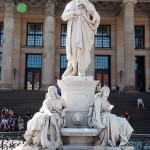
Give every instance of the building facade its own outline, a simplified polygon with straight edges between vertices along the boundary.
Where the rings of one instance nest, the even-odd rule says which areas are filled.
[[[64,9],[69,0],[4,0],[0,2],[0,89],[17,89],[38,90],[46,88],[53,83],[56,76],[60,79],[67,65],[65,48],[66,44],[66,39],[67,23],[62,21],[61,16]],[[120,86],[121,90],[132,89],[137,89],[142,92],[149,92],[150,82],[150,0],[92,0],[92,1],[101,17],[101,21],[96,35],[95,36],[95,40],[91,55],[93,59],[87,70],[87,75],[93,75],[95,80],[100,80],[102,85],[106,84],[110,87],[116,84]],[[27,11],[24,13],[19,13],[16,8],[19,2],[24,2],[27,6]]]

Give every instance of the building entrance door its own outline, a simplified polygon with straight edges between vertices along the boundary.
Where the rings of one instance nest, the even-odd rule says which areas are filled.
[[[101,86],[108,85],[109,87],[109,73],[106,71],[96,71],[96,78],[95,76],[96,80],[100,80],[101,82]]]
[[[141,92],[145,92],[145,60],[144,56],[136,56],[135,59],[135,75],[136,85],[136,89],[140,91]]]
[[[34,69],[30,70],[28,68],[26,75],[26,89],[29,90],[39,90],[41,85],[41,81],[40,83],[41,79],[41,70]]]
[[[108,85],[110,88],[111,82],[111,78],[110,80],[111,75],[110,68],[111,68],[110,63],[110,56],[106,56],[96,55],[95,58],[95,78],[96,80],[100,80],[101,84],[101,86]]]
[[[26,57],[26,67],[25,82],[25,89],[30,90],[40,90],[41,84],[41,73],[42,59],[42,55],[40,54],[27,54]]]

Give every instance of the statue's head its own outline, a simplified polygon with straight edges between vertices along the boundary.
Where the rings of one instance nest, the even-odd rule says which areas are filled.
[[[105,86],[101,88],[100,92],[95,95],[95,99],[98,97],[104,97],[102,96],[108,97],[110,93],[110,91],[109,87]]]
[[[78,4],[76,5],[80,5],[89,3],[89,1],[87,0],[76,0],[74,1]]]
[[[57,88],[54,86],[49,86],[48,88],[48,92],[46,94],[46,99],[49,97],[53,97],[60,98],[59,94],[58,96]]]
[[[110,91],[109,87],[105,86],[101,88],[101,96],[103,96],[108,97],[110,93]]]
[[[76,5],[81,5],[83,0],[76,0],[74,1],[78,4]]]

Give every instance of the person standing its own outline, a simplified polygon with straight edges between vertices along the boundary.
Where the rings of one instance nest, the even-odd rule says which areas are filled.
[[[113,84],[112,89],[113,94],[116,94],[116,86],[114,85]]]
[[[116,86],[116,93],[119,94],[120,94],[120,88],[117,84]]]
[[[56,77],[55,76],[55,80],[53,84],[57,89],[58,94],[61,96],[61,89],[59,87],[57,82],[58,78]]]

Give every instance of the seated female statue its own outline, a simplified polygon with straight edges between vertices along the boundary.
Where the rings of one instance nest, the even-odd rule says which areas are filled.
[[[94,100],[91,104],[89,110],[89,115],[88,113],[89,121],[88,119],[89,127],[99,128],[99,139],[97,144],[99,144],[102,146],[110,146],[115,147],[119,144],[122,149],[123,149],[128,145],[128,141],[133,131],[133,129],[129,123],[125,118],[117,117],[116,115],[112,114],[111,115],[111,111],[114,106],[110,104],[108,100],[107,99],[110,93],[110,89],[107,87],[103,87],[99,93],[95,95],[95,99]]]
[[[65,101],[58,95],[57,90],[55,86],[51,86],[48,88],[48,92],[46,94],[45,99],[41,108],[40,111],[35,114],[32,119],[28,121],[27,126],[27,131],[26,131],[24,136],[26,141],[25,146],[42,146],[42,148],[49,148],[52,150],[61,149],[62,143],[59,128],[61,125],[62,127],[64,123],[64,119],[63,118],[65,114],[65,109],[64,109],[66,106]]]

